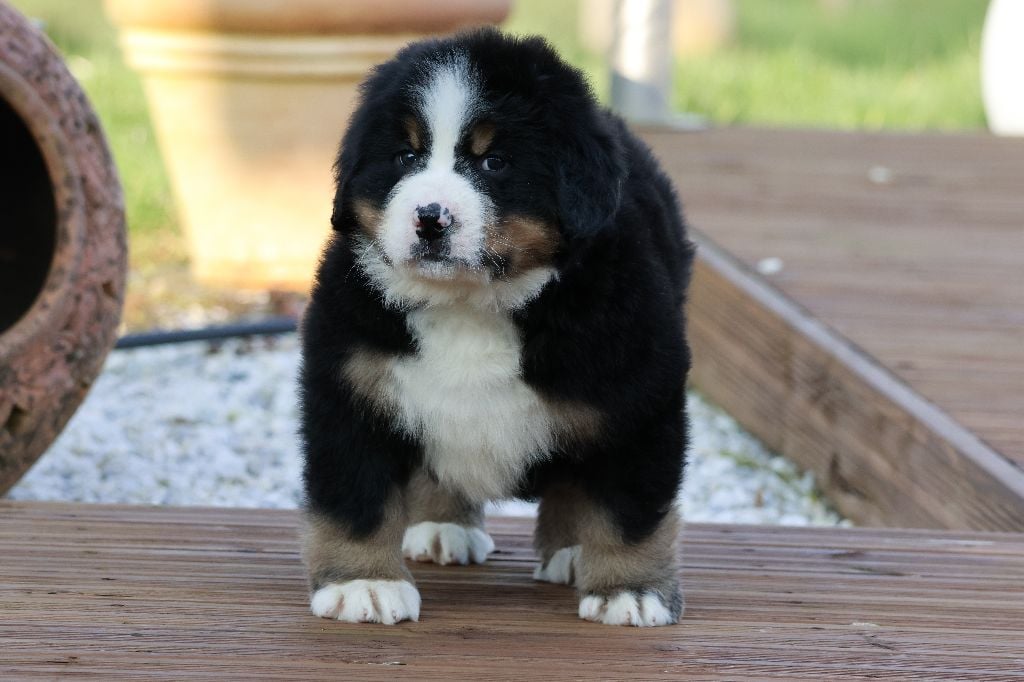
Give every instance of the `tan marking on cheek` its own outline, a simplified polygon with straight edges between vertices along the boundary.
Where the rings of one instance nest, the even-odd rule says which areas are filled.
[[[502,221],[497,229],[487,236],[486,246],[490,251],[503,257],[509,264],[509,269],[512,273],[523,272],[531,269],[550,265],[560,243],[560,238],[555,225],[537,219],[521,216],[510,216]]]
[[[419,126],[415,119],[409,118],[404,121],[404,124],[408,140],[413,150],[418,153],[422,151],[422,136],[420,132]]]
[[[377,237],[381,231],[383,212],[369,201],[365,199],[358,199],[354,201],[353,208],[360,227],[364,233],[372,237]]]
[[[471,132],[470,137],[470,144],[471,152],[477,156],[482,156],[489,148],[495,136],[495,128],[493,124],[487,123],[482,123],[475,126]]]

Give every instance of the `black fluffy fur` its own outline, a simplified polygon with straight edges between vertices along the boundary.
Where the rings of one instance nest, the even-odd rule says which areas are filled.
[[[402,173],[392,160],[403,145],[403,119],[412,111],[408,88],[422,78],[425,65],[457,50],[467,55],[482,80],[496,130],[495,148],[514,150],[514,169],[485,188],[499,204],[558,226],[561,245],[553,261],[560,276],[513,316],[523,341],[522,370],[525,381],[542,395],[587,403],[601,414],[603,434],[598,443],[571,443],[528,472],[517,494],[535,498],[556,480],[571,479],[613,514],[628,541],[644,539],[671,507],[681,482],[686,441],[684,381],[691,361],[685,339],[683,301],[693,258],[674,191],[646,146],[615,117],[597,106],[580,73],[564,63],[542,39],[513,39],[490,30],[412,45],[373,72],[363,87],[362,103],[350,121],[338,161],[333,226],[338,231],[325,251],[304,324],[301,387],[306,492],[308,508],[344,523],[357,536],[365,536],[379,525],[385,500],[405,483],[422,458],[421,445],[351,395],[341,377],[342,365],[354,347],[404,355],[417,352],[401,311],[388,308],[355,264],[351,236],[358,229],[352,201],[365,197],[380,206]]]

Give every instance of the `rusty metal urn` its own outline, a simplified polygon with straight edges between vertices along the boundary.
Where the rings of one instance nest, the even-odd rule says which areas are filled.
[[[0,495],[6,492],[54,440],[85,396],[114,342],[122,308],[127,265],[123,201],[117,174],[97,118],[82,91],[49,41],[25,18],[0,0]]]

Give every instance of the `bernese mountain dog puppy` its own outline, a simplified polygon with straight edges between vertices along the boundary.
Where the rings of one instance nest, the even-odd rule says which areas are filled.
[[[393,623],[418,619],[421,599],[403,558],[446,564],[482,563],[495,546],[483,526],[485,502],[505,498],[540,499],[535,543],[541,559],[534,578],[577,587],[580,618],[610,624],[648,626],[676,623],[684,609],[675,551],[679,522],[675,501],[681,482],[687,436],[684,384],[690,361],[684,331],[683,298],[693,258],[674,190],[647,147],[616,117],[598,106],[583,76],[540,38],[514,38],[491,29],[412,44],[370,73],[340,148],[331,239],[325,249],[303,325],[303,358],[300,378],[306,514],[304,549],[315,615],[344,621]]]

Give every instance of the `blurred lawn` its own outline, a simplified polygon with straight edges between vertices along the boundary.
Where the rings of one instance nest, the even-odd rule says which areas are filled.
[[[11,4],[25,14],[42,20],[47,33],[65,56],[69,67],[88,95],[100,118],[116,161],[124,190],[128,223],[133,242],[132,264],[134,269],[143,268],[154,262],[185,259],[169,186],[148,114],[140,80],[123,62],[116,41],[116,33],[103,14],[100,0],[11,0]]]
[[[824,127],[848,129],[981,129],[986,125],[981,101],[979,65],[980,35],[988,0],[851,0],[831,3],[818,0],[736,0],[737,28],[734,43],[706,56],[687,58],[676,66],[674,82],[674,108],[697,114],[717,123]],[[587,53],[576,36],[577,3],[551,0],[517,0],[507,27],[516,32],[540,33],[548,37],[568,59],[589,72],[600,97],[608,96],[607,70],[599,56]]]
[[[708,56],[689,58],[676,66],[674,106],[721,123],[787,125],[879,129],[978,129],[984,126],[978,70],[979,38],[987,0],[852,0],[848,3],[813,0],[737,0],[738,28],[734,43]],[[12,0],[15,7],[44,21],[47,32],[62,51],[98,111],[116,157],[125,190],[135,269],[184,257],[166,177],[150,124],[139,80],[121,61],[113,30],[104,19],[99,0]],[[567,58],[590,73],[599,96],[607,94],[607,71],[598,55],[588,54],[576,37],[577,4],[566,0],[516,0],[507,29],[546,35]]]

